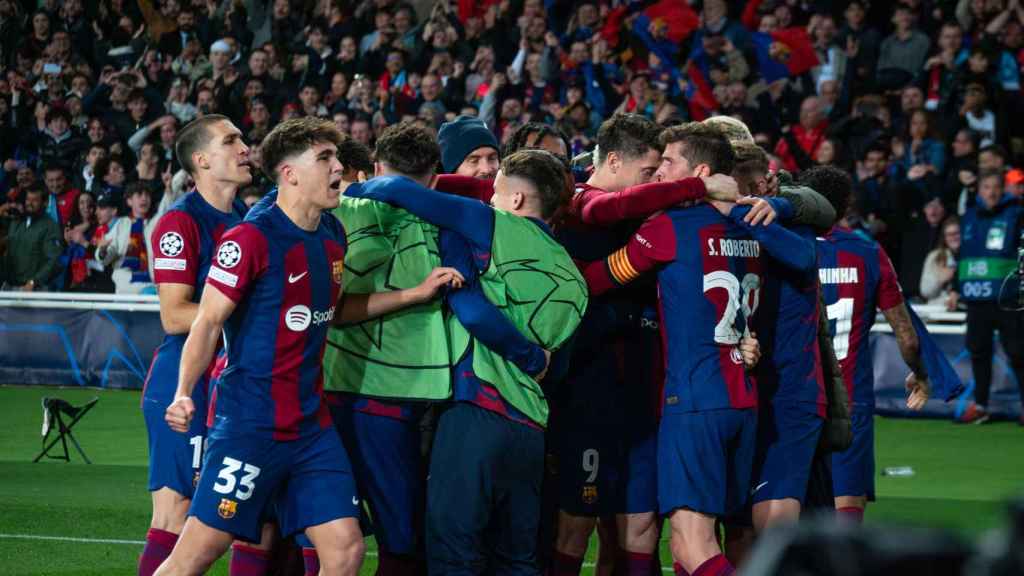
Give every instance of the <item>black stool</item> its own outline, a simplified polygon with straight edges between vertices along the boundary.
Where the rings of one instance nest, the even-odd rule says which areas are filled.
[[[70,430],[93,408],[100,398],[95,397],[86,403],[77,407],[62,399],[58,398],[44,397],[42,401],[43,411],[43,420],[42,437],[43,449],[32,462],[37,462],[45,456],[49,458],[70,461],[67,439],[70,439],[86,463],[92,464]],[[47,453],[60,441],[63,448],[63,455],[52,456]],[[54,428],[58,435],[47,444],[47,439]],[[69,422],[65,422],[65,418],[70,418]],[[56,421],[56,428],[51,424]]]

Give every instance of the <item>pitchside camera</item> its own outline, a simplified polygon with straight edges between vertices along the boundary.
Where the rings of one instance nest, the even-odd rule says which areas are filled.
[[[743,572],[744,576],[888,576],[895,574],[907,576],[962,576],[973,549],[957,536],[947,532],[935,530],[888,527],[837,522],[833,519],[821,519],[768,530],[758,542]]]

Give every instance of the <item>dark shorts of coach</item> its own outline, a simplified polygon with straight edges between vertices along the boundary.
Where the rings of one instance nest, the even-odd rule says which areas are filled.
[[[429,574],[453,575],[489,573],[539,575],[536,558],[541,486],[544,469],[544,439],[542,431],[510,420],[498,414],[466,402],[456,402],[440,416],[431,458],[427,494],[426,543]]]

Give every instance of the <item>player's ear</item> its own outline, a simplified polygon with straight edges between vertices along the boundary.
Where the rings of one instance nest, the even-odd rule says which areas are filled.
[[[198,168],[208,169],[210,165],[206,154],[200,151],[195,151],[197,152],[193,152],[192,157],[193,164]]]
[[[383,164],[379,161],[375,161],[374,164],[374,175],[375,177],[380,176],[382,176],[384,172]]]
[[[616,151],[611,151],[607,153],[605,160],[605,164],[607,164],[612,174],[616,174],[621,167],[621,160]]]
[[[712,172],[710,166],[707,164],[699,164],[696,168],[694,172],[694,176],[703,178],[711,176]]]

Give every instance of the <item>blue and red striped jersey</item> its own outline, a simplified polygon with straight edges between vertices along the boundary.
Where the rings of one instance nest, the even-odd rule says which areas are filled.
[[[819,308],[817,267],[813,265],[805,269],[790,268],[769,255],[765,262],[765,273],[760,304],[755,326],[763,355],[756,371],[761,402],[779,401],[795,404],[824,418],[827,406],[818,340],[818,322]],[[814,235],[808,227],[799,227],[790,229],[803,239],[807,249],[813,251]]]
[[[601,262],[592,263],[586,267],[585,275],[593,293],[599,293],[634,280],[646,271],[658,267],[659,323],[665,352],[666,368],[663,405],[664,412],[685,412],[732,408],[754,408],[757,404],[756,382],[744,368],[738,345],[757,308],[762,277],[761,246],[746,230],[707,205],[688,209],[673,209],[647,220],[633,236],[627,245]]]
[[[212,206],[194,189],[172,204],[168,211],[161,216],[152,234],[154,282],[158,284],[180,284],[194,287],[191,302],[199,303],[215,248],[225,230],[241,222],[245,214],[245,205],[237,200],[233,203],[231,212],[225,213]],[[188,333],[166,335],[154,355],[173,355],[174,374],[161,376],[161,382],[167,381],[168,386],[149,386],[148,378],[143,397],[168,402],[172,401],[177,382],[177,362]]]
[[[328,327],[334,316],[341,288],[346,239],[342,224],[332,215],[324,212],[317,230],[310,232],[297,227],[276,204],[248,215],[244,222],[224,234],[206,281],[238,305],[224,326],[228,361],[219,381],[217,413],[210,433],[215,437],[242,433],[272,436],[276,440],[294,440],[332,425],[329,413],[322,399],[323,384],[322,361]]]
[[[873,408],[875,403],[872,358],[869,348],[869,334],[875,319],[877,309],[886,310],[903,303],[903,295],[890,259],[880,245],[857,234],[847,228],[835,227],[816,243],[819,259],[819,274],[836,355],[840,363],[851,406]]]

